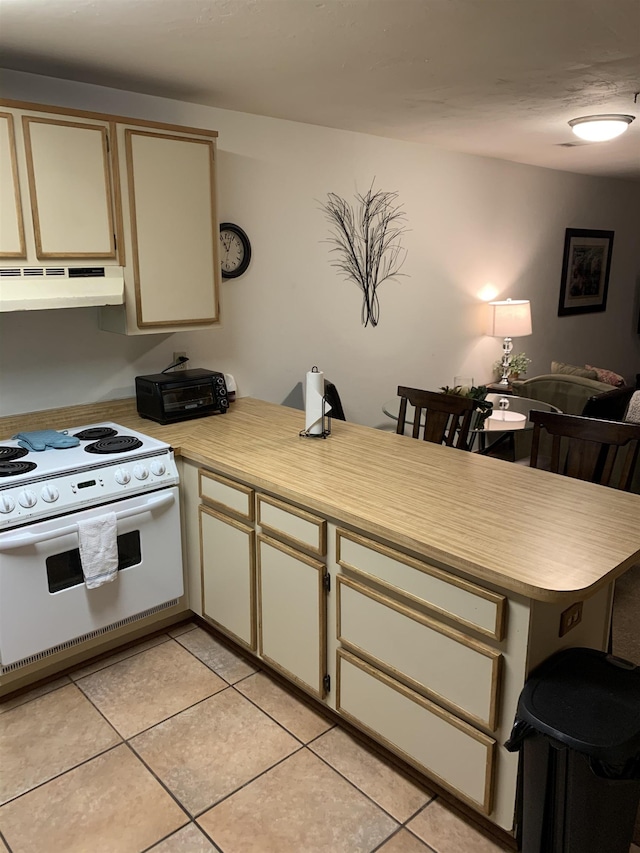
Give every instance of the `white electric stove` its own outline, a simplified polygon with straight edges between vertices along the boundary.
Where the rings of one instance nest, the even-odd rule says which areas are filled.
[[[179,478],[172,448],[167,444],[109,421],[55,432],[78,440],[76,446],[32,450],[18,437],[0,442],[0,675],[176,605],[184,592],[178,484]],[[119,570],[114,581],[91,590],[85,583],[79,548],[79,526],[106,514],[115,514]]]

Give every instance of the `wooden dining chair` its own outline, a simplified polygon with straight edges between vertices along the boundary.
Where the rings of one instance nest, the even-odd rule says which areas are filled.
[[[469,450],[468,438],[473,416],[477,408],[477,401],[471,398],[439,392],[434,392],[402,386],[398,386],[397,394],[401,397],[396,433],[404,434],[407,418],[407,407],[409,403],[415,408],[412,426],[412,437],[461,449]]]
[[[532,410],[529,414],[529,419],[534,425],[531,450],[530,467],[547,467],[552,472],[628,491],[631,485],[635,466],[640,452],[640,424],[636,424]],[[551,459],[543,461],[539,453],[542,430],[551,437]]]

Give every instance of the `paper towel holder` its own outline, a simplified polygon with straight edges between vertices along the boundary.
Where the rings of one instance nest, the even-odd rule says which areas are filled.
[[[320,432],[311,432],[312,427],[308,427],[299,433],[300,437],[320,438],[324,439],[331,434],[331,418],[327,411],[331,411],[332,408],[327,399],[326,393],[323,393],[321,400],[321,409]],[[318,367],[314,365],[311,371],[312,374],[320,374]],[[317,424],[316,420],[313,426]]]
[[[326,411],[327,400],[325,396],[322,397],[321,433],[310,433],[307,429],[300,431],[299,435],[302,437],[316,438],[320,438],[324,439],[331,435],[331,416]]]

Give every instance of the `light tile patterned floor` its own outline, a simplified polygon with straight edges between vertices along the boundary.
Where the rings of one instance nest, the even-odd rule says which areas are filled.
[[[27,694],[0,703],[0,853],[213,853],[497,853],[505,848],[465,821],[444,802],[410,780],[206,632],[190,623],[74,672]]]

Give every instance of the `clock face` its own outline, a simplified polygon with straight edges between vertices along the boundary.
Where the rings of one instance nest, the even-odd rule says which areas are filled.
[[[251,256],[251,249],[248,237],[242,229],[230,223],[223,223],[220,227],[221,273],[224,278],[235,278],[245,272],[249,264]]]

